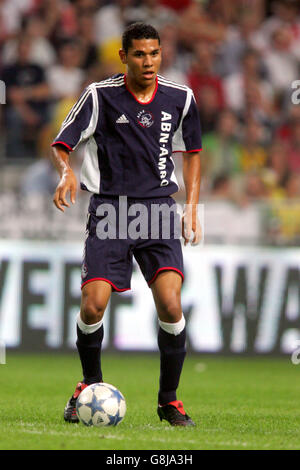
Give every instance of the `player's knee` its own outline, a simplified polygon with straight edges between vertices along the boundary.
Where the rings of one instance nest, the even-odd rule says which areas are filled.
[[[99,299],[89,298],[84,299],[81,306],[81,316],[84,323],[89,324],[93,324],[99,322],[103,317],[105,309],[105,306],[103,302]]]
[[[159,310],[159,316],[160,320],[166,322],[171,323],[175,323],[179,321],[182,317],[182,309],[180,299],[175,296],[165,301],[161,302]]]

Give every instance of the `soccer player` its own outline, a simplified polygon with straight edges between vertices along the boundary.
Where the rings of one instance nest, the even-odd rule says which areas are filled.
[[[98,232],[99,222],[104,221],[101,205],[113,207],[119,220],[121,197],[126,197],[128,213],[134,204],[139,203],[150,212],[153,205],[174,207],[175,203],[171,196],[179,189],[174,173],[173,151],[183,151],[183,175],[186,191],[186,208],[182,220],[182,233],[185,245],[189,242],[196,244],[201,240],[201,230],[197,215],[200,185],[200,167],[201,133],[198,111],[192,92],[189,88],[167,80],[158,74],[161,61],[161,51],[159,34],[152,26],[137,22],[126,29],[122,38],[122,48],[119,52],[120,59],[126,66],[126,72],[87,87],[64,121],[60,131],[52,144],[53,161],[61,177],[54,196],[54,205],[63,212],[69,205],[66,197],[69,192],[71,203],[75,202],[77,182],[69,162],[69,155],[82,141],[86,141],[85,156],[81,172],[81,188],[92,193],[88,212],[87,231],[82,269],[82,293],[81,308],[77,320],[77,346],[83,370],[83,381],[79,382],[64,411],[64,420],[71,422],[79,422],[76,414],[76,399],[87,385],[103,381],[101,366],[101,345],[103,338],[103,316],[112,292],[121,292],[130,288],[133,255],[136,260],[152,292],[158,315],[159,328],[158,343],[160,354],[160,375],[157,412],[161,420],[167,420],[172,426],[193,426],[194,422],[184,410],[182,402],[177,399],[176,393],[186,352],[185,346],[186,336],[185,322],[181,305],[181,288],[184,277],[182,250],[179,237],[174,236],[174,229],[169,237],[163,237],[159,230],[159,238],[120,236],[105,239]]]

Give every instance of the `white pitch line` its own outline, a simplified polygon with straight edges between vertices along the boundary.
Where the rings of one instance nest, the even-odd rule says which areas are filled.
[[[74,431],[57,431],[46,429],[40,430],[36,429],[26,429],[26,426],[31,427],[35,425],[31,423],[20,423],[19,427],[23,428],[22,432],[30,434],[34,434],[41,435],[45,434],[55,436],[64,436],[68,435],[71,436],[84,437],[82,432]],[[143,441],[148,441],[161,442],[168,443],[168,442],[172,443],[177,442],[173,435],[171,439],[164,438],[160,438],[152,437],[148,436],[144,437],[139,436],[139,439]],[[135,436],[131,437],[123,435],[105,434],[99,436],[99,438],[104,438],[120,440],[136,440]],[[190,444],[195,444],[199,443],[198,441],[185,439],[185,443]],[[182,436],[178,437],[178,442],[182,443]],[[99,432],[101,432],[101,428],[99,428]]]
[[[18,423],[20,430],[25,433],[32,434],[41,435],[45,434],[55,436],[61,436],[65,437],[67,435],[71,436],[84,437],[83,433],[85,428],[81,432],[73,430],[59,431],[49,430],[47,427],[42,430],[26,429],[26,427],[29,429],[37,425],[33,423]],[[234,446],[251,447],[255,446],[255,443],[242,442],[234,440],[232,441],[222,441],[215,444],[218,446],[228,446],[232,447]],[[125,440],[136,441],[136,436],[131,437],[123,435],[107,434],[101,434],[101,428],[99,428],[99,439],[105,438],[110,439],[121,440]],[[139,436],[139,440],[150,442],[162,442],[167,444],[169,442],[173,444],[176,443],[176,436],[172,436],[172,438],[168,439],[167,438],[143,437]],[[213,442],[209,441],[200,439],[196,441],[189,439],[185,439],[185,444],[198,444],[199,451],[205,445],[211,446]],[[257,447],[257,449],[264,447],[270,447],[271,443],[265,443],[262,445]],[[284,446],[287,449],[293,449],[296,447],[288,444]],[[178,438],[178,443],[182,443],[182,436],[180,436],[180,441]],[[148,429],[152,429],[152,425],[147,425]],[[167,430],[170,431],[174,431],[174,427]],[[155,427],[153,426],[154,429],[162,429]]]

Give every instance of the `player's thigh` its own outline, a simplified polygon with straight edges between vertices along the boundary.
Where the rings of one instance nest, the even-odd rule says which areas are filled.
[[[81,317],[83,321],[87,324],[92,324],[100,321],[102,318],[112,292],[112,287],[108,282],[100,280],[95,280],[84,285],[82,289],[81,302]]]
[[[167,271],[162,271],[151,285],[151,288],[159,319],[165,322],[176,323],[181,319],[182,315],[181,296],[182,278],[180,274],[175,271],[169,270],[171,271],[165,270]]]

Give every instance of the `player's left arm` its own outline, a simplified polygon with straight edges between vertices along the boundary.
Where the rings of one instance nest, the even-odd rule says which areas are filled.
[[[192,233],[194,234],[191,244],[196,246],[201,241],[202,233],[200,222],[198,218],[197,208],[198,206],[200,192],[201,174],[201,168],[200,151],[194,152],[183,153],[183,176],[186,192],[186,202],[184,212],[182,219],[182,235],[184,239],[184,246],[189,243]]]
[[[201,129],[200,117],[198,108],[192,90],[187,87],[186,92],[186,99],[180,123],[173,136],[172,145],[173,152],[182,152],[183,156],[183,177],[186,193],[186,203],[182,220],[182,235],[184,239],[184,245],[186,245],[191,241],[192,246],[198,244],[202,237],[202,233],[200,224],[197,213],[200,190],[201,174],[200,152],[202,148]],[[191,238],[193,232],[192,241]]]

